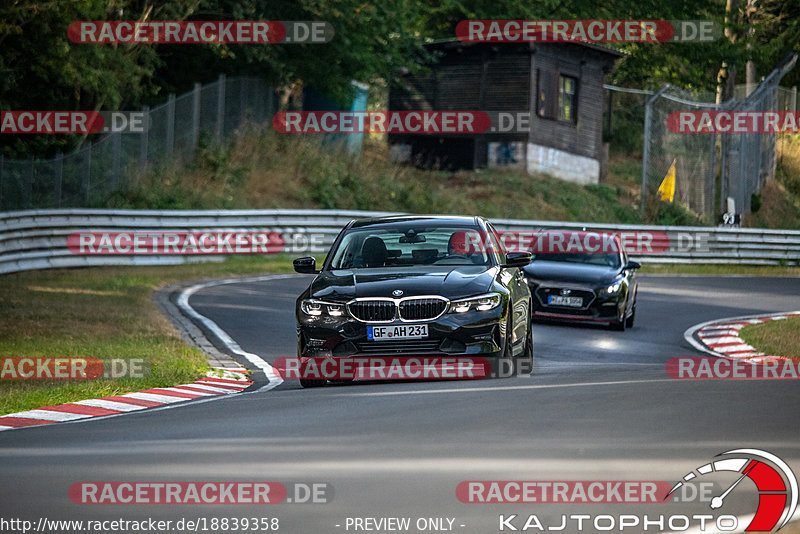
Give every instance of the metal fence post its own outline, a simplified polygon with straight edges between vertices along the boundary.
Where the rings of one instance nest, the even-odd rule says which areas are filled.
[[[121,141],[121,133],[112,133],[112,155],[111,178],[111,190],[116,192],[120,187],[120,163]]]
[[[3,203],[3,187],[4,165],[4,156],[0,153],[0,211],[4,210]]]
[[[91,153],[92,145],[90,141],[87,146],[84,152],[84,171],[82,179],[81,191],[83,198],[84,205],[88,204],[90,187],[91,167]]]
[[[194,84],[192,95],[192,143],[191,141],[192,152],[196,151],[199,141],[200,123],[201,101],[201,85],[199,82]]]
[[[54,207],[61,208],[62,187],[63,173],[63,155],[59,152],[54,160],[55,168]]]
[[[237,124],[243,122],[245,118],[249,116],[247,108],[248,102],[248,90],[249,86],[248,79],[243,79],[240,84],[240,115],[237,121]]]
[[[174,148],[174,138],[175,116],[175,95],[169,93],[167,105],[167,121],[166,128],[167,126],[166,137],[166,154],[171,155]]]
[[[145,126],[140,135],[139,167],[143,169],[146,167],[148,159],[148,132],[150,125],[150,110],[149,106],[143,106],[142,111],[145,118]]]
[[[710,211],[710,217],[709,224],[713,224],[717,213],[716,200],[716,150],[717,138],[716,134],[710,135],[709,158],[709,174],[708,181],[709,191],[707,191],[709,198],[704,207]]]
[[[669,84],[665,84],[647,100],[645,110],[644,140],[643,151],[642,176],[640,210],[643,216],[645,212],[647,193],[647,175],[650,152],[649,143],[650,145],[651,130],[652,108],[653,103],[669,88]]]
[[[264,90],[266,90],[266,109],[264,109],[264,98],[261,99],[262,113],[261,118],[262,122],[267,122],[270,126],[272,123],[272,119],[277,111],[277,107],[275,103],[275,92],[272,87],[262,88]]]
[[[218,143],[222,141],[224,120],[225,104],[225,90],[226,78],[224,74],[220,74],[218,81],[217,115],[216,128],[215,136]]]
[[[32,191],[32,184],[34,176],[34,161],[32,157],[29,157],[26,172],[26,180],[24,196],[24,203],[25,209],[31,209]]]

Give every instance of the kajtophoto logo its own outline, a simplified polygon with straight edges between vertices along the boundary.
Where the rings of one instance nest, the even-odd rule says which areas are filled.
[[[497,532],[556,531],[573,531],[666,532],[777,532],[793,518],[798,504],[798,480],[785,461],[772,453],[758,449],[742,448],[720,453],[713,461],[700,466],[686,474],[667,491],[668,483],[653,481],[571,481],[542,482],[528,481],[464,481],[457,486],[456,495],[459,501],[469,503],[598,503],[651,504],[658,500],[684,506],[689,503],[702,507],[710,506],[711,514],[697,509],[692,513],[665,514],[649,512],[631,513],[578,513],[554,515],[503,513],[497,516]],[[752,516],[743,512],[752,510],[751,505],[756,508]],[[742,483],[747,478],[752,484]]]
[[[745,532],[776,532],[785,526],[793,516],[798,504],[798,484],[796,476],[787,464],[779,457],[769,452],[757,449],[743,448],[728,451],[717,455],[720,459],[700,466],[683,476],[681,481],[677,482],[666,496],[668,498],[687,482],[693,482],[705,476],[711,476],[715,473],[736,473],[740,476],[719,495],[713,497],[709,505],[712,510],[718,510],[725,504],[725,500],[746,477],[756,485],[758,493],[758,505],[756,511]]]

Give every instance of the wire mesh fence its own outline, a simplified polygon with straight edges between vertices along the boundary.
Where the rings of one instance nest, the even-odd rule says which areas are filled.
[[[648,99],[645,108],[642,183],[642,210],[646,211],[658,202],[660,196],[658,190],[674,164],[675,187],[672,200],[688,208],[707,224],[720,222],[722,215],[727,212],[729,199],[733,201],[734,213],[741,216],[751,209],[751,200],[766,182],[774,178],[778,156],[777,133],[689,133],[672,131],[667,122],[673,112],[694,111],[736,112],[765,111],[794,111],[796,107],[796,90],[779,87],[780,80],[794,65],[794,60],[789,60],[777,68],[748,94],[746,85],[737,86],[732,99],[722,104],[715,104],[715,94],[711,92],[690,92],[666,84]]]
[[[269,121],[277,110],[273,90],[261,79],[250,77],[237,77],[228,79],[223,74],[217,81],[203,86],[197,83],[192,91],[177,97],[170,95],[167,102],[151,109],[144,108],[148,126],[143,133],[113,133],[107,134],[71,153],[44,160],[12,160],[0,158],[0,211],[41,208],[82,207],[90,206],[94,199],[101,198],[123,187],[144,168],[168,157],[186,160],[192,156],[202,137],[219,142],[245,122],[262,123]]]

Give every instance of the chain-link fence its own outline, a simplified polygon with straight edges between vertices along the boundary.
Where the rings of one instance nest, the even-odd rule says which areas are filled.
[[[122,187],[143,168],[167,157],[187,159],[192,156],[202,136],[219,142],[245,121],[260,123],[271,120],[276,108],[276,101],[273,90],[261,79],[249,77],[226,78],[223,74],[218,81],[202,86],[198,82],[192,91],[177,97],[170,95],[166,103],[145,111],[148,127],[143,133],[113,133],[105,135],[72,153],[45,160],[4,160],[0,155],[0,211],[41,208],[85,207],[91,204],[93,199],[100,198]]]
[[[642,199],[643,206],[655,198],[657,190],[674,163],[676,180],[673,201],[684,205],[708,223],[712,222],[715,213],[717,160],[716,150],[717,136],[712,134],[681,134],[673,132],[668,128],[668,118],[673,111],[708,111],[717,109],[714,92],[692,93],[666,84],[647,101],[645,111]]]
[[[737,87],[731,100],[718,105],[713,92],[689,92],[666,84],[648,99],[645,109],[642,182],[642,211],[659,198],[658,189],[675,163],[675,185],[673,201],[684,205],[708,224],[715,224],[727,209],[727,199],[733,199],[735,212],[740,215],[750,210],[752,196],[769,180],[774,178],[777,160],[777,135],[773,133],[678,133],[667,125],[672,112],[697,111],[788,111],[796,109],[796,91],[779,87],[780,80],[794,65],[794,58],[786,61],[761,82],[748,96],[746,86]]]

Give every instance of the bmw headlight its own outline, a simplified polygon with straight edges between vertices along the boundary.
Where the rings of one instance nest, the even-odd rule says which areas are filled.
[[[471,310],[480,311],[488,311],[498,306],[501,301],[501,295],[498,293],[492,293],[464,299],[455,300],[450,303],[449,313],[464,313]]]
[[[303,313],[310,316],[325,316],[338,317],[343,316],[345,307],[343,304],[327,302],[314,299],[304,299],[301,303],[300,308]]]

